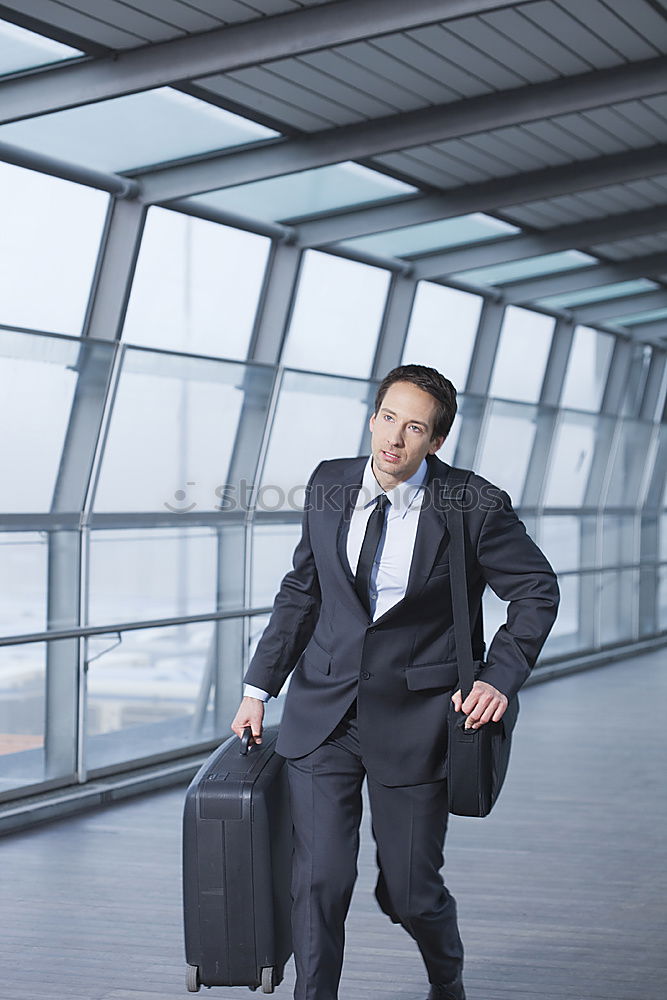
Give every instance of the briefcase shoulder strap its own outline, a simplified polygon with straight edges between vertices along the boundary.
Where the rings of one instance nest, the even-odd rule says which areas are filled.
[[[456,653],[460,688],[463,700],[467,697],[474,683],[474,664],[471,639],[465,551],[463,507],[465,502],[466,487],[472,472],[468,470],[450,467],[442,497],[450,539],[448,547]]]

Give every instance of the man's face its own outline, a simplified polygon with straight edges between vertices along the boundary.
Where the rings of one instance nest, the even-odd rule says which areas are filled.
[[[371,416],[370,422],[373,469],[378,481],[386,489],[406,480],[415,473],[425,456],[436,452],[443,444],[444,436],[431,439],[438,405],[434,396],[409,382],[400,381],[391,385],[384,396],[378,413]]]

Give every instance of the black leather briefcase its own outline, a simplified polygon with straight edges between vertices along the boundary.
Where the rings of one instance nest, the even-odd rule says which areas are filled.
[[[489,722],[476,729],[465,729],[466,714],[456,711],[450,701],[446,766],[448,786],[448,805],[450,813],[466,816],[484,817],[489,813],[500,793],[508,767],[512,733],[519,710],[517,695],[510,699],[502,719],[498,722]],[[464,702],[472,687],[484,664],[473,660],[467,587],[462,502],[457,497],[465,486],[470,473],[452,468],[447,481],[447,523],[450,536],[449,554],[454,624],[460,690]]]

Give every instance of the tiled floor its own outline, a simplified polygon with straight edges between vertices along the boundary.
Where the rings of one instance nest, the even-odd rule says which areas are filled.
[[[447,845],[446,881],[458,899],[461,929],[466,947],[468,1000],[663,1000],[667,994],[667,802],[665,779],[667,760],[667,654],[662,652],[532,687],[524,691],[509,779],[495,812],[485,820],[452,818]],[[153,795],[0,840],[0,1000],[70,1000],[172,1000],[185,997],[180,894],[180,822],[183,788]],[[365,826],[359,880],[348,925],[348,947],[340,1000],[422,1000],[427,992],[420,960],[412,941],[383,917],[373,900],[374,851]],[[227,999],[247,996],[244,989],[215,989],[203,995]],[[277,996],[290,997],[292,964]]]

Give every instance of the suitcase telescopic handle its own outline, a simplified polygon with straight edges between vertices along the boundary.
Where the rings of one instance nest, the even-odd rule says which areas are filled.
[[[252,730],[250,726],[244,727],[243,735],[241,739],[240,755],[247,755],[249,749],[252,744]]]

